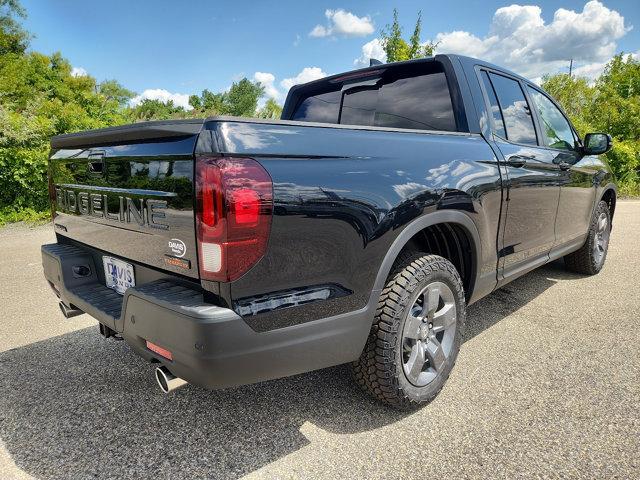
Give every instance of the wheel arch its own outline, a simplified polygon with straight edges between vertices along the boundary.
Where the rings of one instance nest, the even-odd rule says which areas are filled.
[[[374,283],[374,296],[383,289],[394,263],[405,247],[409,246],[414,238],[427,228],[442,224],[456,225],[466,236],[470,249],[470,259],[469,280],[466,286],[465,297],[469,300],[475,287],[478,273],[478,267],[481,257],[481,241],[477,227],[468,215],[458,211],[447,210],[430,213],[416,219],[407,225],[396,238],[383,259]]]

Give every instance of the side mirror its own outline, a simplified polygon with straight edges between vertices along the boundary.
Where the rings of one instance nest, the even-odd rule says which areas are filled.
[[[612,138],[609,134],[601,133],[589,133],[585,135],[584,144],[583,150],[585,155],[597,155],[605,153],[611,149],[612,145]]]

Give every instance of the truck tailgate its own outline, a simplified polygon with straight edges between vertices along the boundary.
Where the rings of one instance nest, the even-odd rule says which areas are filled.
[[[53,137],[50,161],[51,193],[56,212],[54,223],[58,234],[99,249],[113,256],[191,277],[197,278],[198,274],[194,220],[194,149],[203,121],[151,122]]]

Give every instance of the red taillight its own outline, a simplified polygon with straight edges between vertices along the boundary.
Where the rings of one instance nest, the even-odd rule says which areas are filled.
[[[218,281],[232,281],[240,277],[254,265],[265,253],[270,230],[273,202],[271,178],[264,168],[255,160],[246,158],[223,158],[199,157],[196,163],[196,192],[197,208],[196,217],[200,274],[202,279]]]

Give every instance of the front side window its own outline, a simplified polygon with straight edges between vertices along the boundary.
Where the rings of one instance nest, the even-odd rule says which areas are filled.
[[[394,128],[457,131],[452,102],[446,76],[440,64],[434,63],[426,66],[428,72],[418,75],[410,71],[389,71],[376,84],[348,89],[348,83],[344,89],[339,84],[334,91],[305,97],[292,116],[292,120]]]
[[[519,82],[501,75],[490,73],[490,78],[499,103],[506,131],[507,138],[510,142],[537,145],[537,140],[530,109]]]
[[[528,87],[529,92],[540,118],[545,145],[553,148],[565,150],[574,150],[575,146],[575,139],[570,124],[559,109],[555,106],[553,102],[538,90]]]

